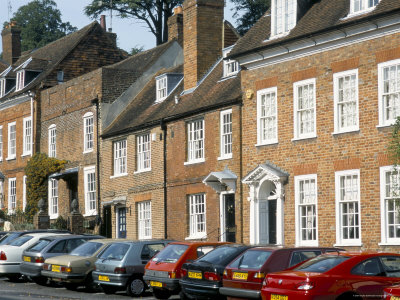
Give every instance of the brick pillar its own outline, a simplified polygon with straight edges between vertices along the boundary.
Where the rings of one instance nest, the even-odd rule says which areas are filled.
[[[37,214],[33,217],[33,224],[35,229],[49,229],[50,227],[50,220],[49,216],[47,212],[45,212],[45,203],[43,199],[40,199],[38,205],[39,210]]]
[[[7,62],[11,66],[21,55],[21,30],[17,26],[16,22],[11,22],[2,32],[3,57],[3,60]]]
[[[84,219],[83,215],[79,213],[78,208],[78,202],[75,198],[71,203],[71,208],[72,210],[68,217],[68,221],[69,229],[72,233],[77,234],[85,233],[84,232],[83,223]]]
[[[183,7],[179,6],[175,8],[174,9],[174,15],[168,18],[168,40],[176,39],[181,46],[183,46],[183,19],[182,8]]]

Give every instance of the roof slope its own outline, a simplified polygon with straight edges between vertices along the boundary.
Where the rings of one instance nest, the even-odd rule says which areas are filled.
[[[2,73],[8,66],[8,64],[2,60],[0,58],[0,73]]]

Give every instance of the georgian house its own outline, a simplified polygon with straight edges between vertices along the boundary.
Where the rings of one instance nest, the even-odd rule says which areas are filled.
[[[241,84],[244,95],[242,116],[243,186],[243,226],[244,242],[307,246],[339,246],[358,250],[362,249],[398,251],[400,244],[399,200],[395,197],[400,177],[388,157],[387,147],[395,118],[399,116],[400,70],[400,2],[396,0],[326,0],[316,1],[294,0],[271,0],[271,8],[235,46],[227,58],[238,60],[242,69]]]
[[[40,151],[41,136],[44,131],[50,133],[49,155],[57,157],[57,150],[60,151],[64,147],[69,147],[68,141],[64,144],[57,141],[57,131],[61,127],[51,126],[43,129],[41,122],[41,105],[50,106],[59,104],[59,99],[50,98],[43,104],[41,97],[42,91],[103,66],[120,61],[125,57],[116,46],[115,37],[112,33],[107,33],[96,21],[76,32],[70,34],[41,48],[25,52],[21,56],[20,31],[14,22],[2,31],[3,45],[3,59],[10,65],[0,75],[0,173],[0,192],[3,196],[0,203],[2,208],[7,208],[9,214],[19,210],[24,210],[26,203],[26,177],[24,171],[27,162],[35,152]]]

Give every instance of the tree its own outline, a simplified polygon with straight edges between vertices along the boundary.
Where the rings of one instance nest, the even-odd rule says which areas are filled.
[[[65,23],[61,21],[61,13],[57,8],[56,3],[52,0],[35,0],[25,5],[20,7],[15,13],[12,20],[16,21],[21,30],[21,49],[24,51],[42,47],[47,44],[60,38],[67,34],[77,30],[77,28],[72,26],[69,22]],[[4,28],[7,24],[9,23],[4,23]]]
[[[173,8],[178,5],[182,4],[183,0],[101,0],[93,0],[89,5],[85,7],[85,14],[90,17],[96,19],[103,13],[111,9],[117,12],[117,15],[121,18],[133,18],[145,23],[149,29],[154,35],[156,39],[156,44],[159,45],[167,41],[168,41],[168,28],[167,23],[168,19],[173,13]]]
[[[268,10],[270,6],[270,0],[230,0],[236,6],[231,10],[234,10],[234,15],[232,16],[238,20],[236,20],[237,28],[238,32],[242,35],[246,33],[264,14]]]

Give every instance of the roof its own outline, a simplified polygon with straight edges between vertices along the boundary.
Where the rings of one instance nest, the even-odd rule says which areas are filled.
[[[229,56],[234,58],[244,54],[270,47],[289,41],[333,30],[339,27],[347,26],[358,22],[362,22],[367,20],[381,17],[388,14],[400,11],[400,0],[381,0],[379,4],[371,11],[363,14],[355,15],[351,17],[347,17],[350,9],[350,0],[320,0],[315,2],[303,17],[298,21],[296,26],[291,30],[289,34],[281,38],[270,39],[271,29],[271,13],[269,9],[237,44],[231,52]]]
[[[7,70],[8,65],[7,63],[0,59],[0,73],[2,73],[6,68]]]

